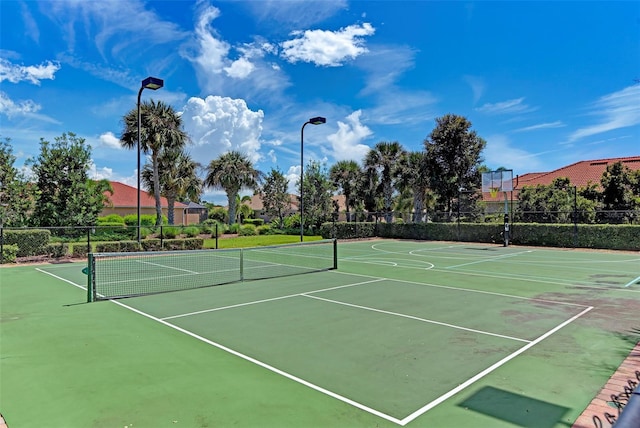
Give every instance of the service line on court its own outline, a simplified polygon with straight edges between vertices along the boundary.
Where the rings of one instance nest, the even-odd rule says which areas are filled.
[[[303,293],[298,293],[266,299],[264,299],[221,307],[213,308],[176,315],[160,318],[162,320],[166,320],[180,318],[195,315],[212,312],[228,309],[235,308],[257,304],[267,302],[280,300],[295,297],[303,296],[306,294],[316,293],[338,289],[345,288],[367,284],[377,282],[384,280],[383,278],[360,282],[359,283],[349,284],[311,291]]]
[[[581,312],[521,348],[509,355],[499,361],[453,389],[414,412],[400,421],[400,425],[404,426],[436,406],[455,395],[502,366],[508,362],[544,340],[564,327],[593,309],[593,307],[589,306]]]
[[[513,257],[523,254],[531,253],[535,250],[527,250],[523,251],[514,253],[506,254],[494,257],[478,260],[471,262],[456,265],[445,267],[445,269],[452,269],[461,267],[471,265],[488,262],[491,262],[497,260]]]
[[[311,295],[306,293],[301,293],[302,296],[327,302],[365,310],[375,312],[391,315],[423,322],[447,327],[471,332],[486,335],[517,341],[528,343],[531,342],[528,340],[480,330],[473,329],[455,325],[437,321],[399,313],[363,306],[325,298]]]

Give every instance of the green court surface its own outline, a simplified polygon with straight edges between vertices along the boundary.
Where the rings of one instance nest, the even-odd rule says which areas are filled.
[[[457,243],[386,240],[339,242],[337,270],[228,284],[86,304],[86,263],[47,264],[0,268],[0,409],[10,427],[395,427],[570,427],[638,340],[640,328],[640,253],[583,251]],[[194,265],[168,260],[162,268],[196,275]],[[293,256],[268,259],[290,266]],[[128,282],[132,272],[121,273]]]

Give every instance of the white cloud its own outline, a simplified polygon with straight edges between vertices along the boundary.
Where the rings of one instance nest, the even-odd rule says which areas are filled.
[[[297,186],[300,178],[301,166],[297,165],[298,166],[291,166],[288,170],[284,175],[288,181],[288,192],[293,194],[297,194],[298,192]]]
[[[231,150],[237,150],[247,155],[251,161],[255,163],[261,159],[260,151],[261,143],[262,123],[264,116],[263,110],[251,111],[244,100],[217,96],[208,96],[204,99],[195,97],[189,99],[181,114],[185,130],[191,137],[193,145],[187,148],[195,160],[203,164],[207,164],[220,155]]]
[[[213,36],[215,33],[211,27],[211,23],[220,16],[220,10],[212,6],[209,6],[202,10],[201,14],[198,18],[195,30],[199,51],[195,61],[198,64],[206,71],[216,74],[220,74],[225,67],[226,58],[230,49],[230,44]]]
[[[281,43],[282,51],[281,56],[293,64],[299,61],[313,63],[320,66],[340,66],[348,59],[353,59],[368,51],[364,46],[363,37],[373,35],[376,31],[370,23],[364,23],[360,25],[352,25],[336,31],[318,30],[309,30],[302,32],[297,31],[292,33],[296,38]]]
[[[371,130],[360,122],[361,110],[357,110],[345,118],[346,122],[338,121],[338,131],[326,137],[332,146],[332,155],[336,161],[343,160],[352,160],[361,161],[370,149],[369,146],[362,144],[362,141],[373,134]]]
[[[503,167],[514,170],[514,175],[530,172],[540,171],[545,169],[543,164],[538,157],[541,153],[534,154],[513,146],[509,138],[503,135],[491,135],[486,138],[487,144],[483,152],[483,157],[486,159],[484,163],[494,170],[499,167]]]
[[[16,103],[8,97],[6,93],[0,91],[0,113],[4,114],[8,117],[11,118],[15,116],[23,116],[35,113],[41,109],[40,105],[31,100],[27,100]]]
[[[262,0],[258,1],[241,2],[260,20],[267,20],[271,23],[274,22],[298,28],[307,28],[315,23],[322,22],[339,12],[348,8],[348,4],[347,0],[338,0],[315,2],[311,8],[308,0]]]
[[[55,73],[61,68],[58,62],[47,61],[42,64],[34,66],[34,65],[29,66],[17,65],[12,63],[4,58],[0,58],[0,82],[7,80],[12,83],[18,83],[22,81],[26,81],[36,85],[40,85],[40,81],[45,79],[52,80],[55,78]]]
[[[116,148],[118,149],[122,148],[118,137],[117,137],[111,132],[107,132],[101,135],[100,134],[99,140],[102,145],[112,148]]]
[[[199,82],[203,92],[222,94],[238,98],[251,99],[261,94],[268,95],[268,99],[274,103],[278,103],[279,96],[284,88],[290,85],[288,78],[284,75],[278,66],[265,60],[265,55],[278,53],[276,46],[257,36],[252,43],[245,43],[233,46],[222,38],[216,31],[212,24],[220,15],[220,11],[211,5],[199,9],[194,30],[194,39],[181,47],[180,54],[194,64]],[[237,58],[232,58],[232,52],[238,54]]]
[[[475,109],[477,111],[482,113],[491,114],[498,114],[521,113],[528,112],[536,110],[536,108],[531,107],[523,103],[525,97],[521,97],[521,98],[509,100],[501,102],[495,103],[487,103],[482,106]]]
[[[255,68],[255,65],[250,62],[247,58],[243,57],[231,63],[230,67],[225,67],[224,69],[230,77],[242,79],[246,78]]]
[[[111,180],[114,176],[112,168],[104,167],[98,168],[92,160],[89,165],[88,174],[91,179],[97,180],[106,179]]]
[[[526,127],[520,128],[514,131],[515,132],[525,132],[543,129],[549,129],[558,128],[566,126],[562,121],[554,121],[554,122],[538,124]]]
[[[640,124],[640,85],[633,85],[616,92],[604,96],[599,99],[593,104],[591,114],[600,118],[598,123],[578,129],[569,136],[568,142],[570,143],[586,137],[618,129],[633,126]]]
[[[485,89],[485,84],[484,80],[480,77],[469,75],[464,75],[463,79],[471,88],[473,95],[473,102],[474,104],[478,102],[484,93]]]
[[[175,22],[163,20],[155,11],[147,9],[145,2],[137,1],[63,1],[43,4],[42,8],[65,34],[68,45],[67,51],[72,55],[76,50],[76,31],[93,42],[101,56],[105,59],[109,56],[132,64],[134,58],[146,56],[148,60],[150,48],[154,50],[154,55],[159,56],[160,45],[171,44],[186,37],[187,33],[181,30]],[[169,56],[174,54],[173,49],[168,47],[163,51],[162,56]]]

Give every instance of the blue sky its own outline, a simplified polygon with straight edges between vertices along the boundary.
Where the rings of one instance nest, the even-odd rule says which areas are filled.
[[[341,159],[362,160],[368,149],[381,141],[398,141],[408,150],[421,150],[436,117],[451,113],[466,116],[487,145],[483,155],[486,166],[513,168],[514,174],[547,171],[581,160],[640,155],[640,70],[640,2],[559,2],[303,1],[70,1],[0,1],[0,138],[11,138],[18,166],[38,154],[40,137],[50,141],[64,132],[73,132],[86,139],[92,147],[92,177],[120,181],[136,186],[136,152],[118,147],[123,115],[135,106],[141,80],[148,76],[163,78],[166,86],[158,91],[144,90],[142,98],[163,100],[182,113],[185,129],[193,139],[187,150],[203,165],[230,149],[244,151],[264,173],[277,166],[295,184],[300,170],[300,128],[310,117],[325,116],[326,125],[305,127],[305,164],[312,159],[331,165]],[[203,200],[225,202],[222,193],[208,190]]]

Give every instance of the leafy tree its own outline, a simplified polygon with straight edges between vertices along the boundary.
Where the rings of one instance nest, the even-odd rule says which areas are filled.
[[[5,138],[5,141],[0,142],[0,226],[22,226],[26,225],[28,218],[34,207],[34,195],[32,191],[32,187],[18,170],[14,166],[16,158],[13,153],[9,138]]]
[[[161,226],[162,218],[160,174],[160,159],[164,150],[171,151],[182,148],[187,144],[188,137],[182,128],[182,118],[172,107],[160,101],[151,100],[142,103],[140,107],[141,115],[140,132],[141,130],[140,148],[141,152],[151,155],[152,175],[153,186],[150,186],[150,193],[154,195],[156,206],[156,225]],[[127,113],[124,117],[124,129],[119,141],[123,147],[133,149],[137,147],[138,139],[138,116],[137,107]]]
[[[478,136],[476,132],[471,130],[472,123],[464,117],[451,114],[436,118],[436,126],[424,142],[427,154],[431,180],[431,187],[437,195],[442,209],[451,217],[454,209],[454,202],[459,199],[461,189],[476,189],[480,187],[481,176],[478,172],[482,161],[481,154],[486,145],[485,140]]]
[[[252,162],[244,155],[237,151],[233,151],[223,154],[218,158],[211,161],[207,168],[207,175],[204,182],[206,186],[224,190],[227,196],[228,204],[228,216],[229,224],[234,223],[236,216],[236,197],[242,188],[247,188],[255,190],[258,186],[262,174],[254,168]]]
[[[199,164],[192,159],[189,154],[181,148],[163,149],[158,159],[159,169],[163,173],[159,175],[160,195],[167,199],[168,211],[168,224],[174,225],[174,207],[176,201],[194,200],[198,200],[201,194],[203,182],[197,173]],[[149,194],[155,197],[153,181],[153,169],[151,164],[145,164],[141,177],[145,187],[149,190]]]
[[[383,207],[386,222],[391,222],[393,214],[392,211],[394,191],[393,180],[395,169],[405,152],[401,145],[397,142],[379,142],[367,154],[364,162],[365,168],[370,175],[375,175],[379,177],[379,185],[375,191],[382,196]]]
[[[593,190],[588,186],[576,192],[573,186],[568,178],[556,178],[551,185],[524,186],[519,192],[519,202],[516,212],[516,218],[522,221],[544,223],[567,223],[573,221],[574,208],[579,212],[577,221],[585,223],[594,223],[596,202],[587,198],[582,194],[588,194]]]
[[[637,186],[637,177],[640,175],[632,173],[631,170],[620,162],[608,166],[601,179],[602,191],[602,201],[604,210],[619,211],[627,211],[620,217],[622,221],[629,221],[633,216],[631,211],[640,208],[640,194],[634,192]]]
[[[413,213],[413,222],[422,222],[425,205],[426,200],[433,200],[429,196],[430,191],[429,186],[430,182],[429,169],[426,152],[409,152],[402,156],[395,171],[397,179],[398,186],[403,192],[407,192],[411,194],[413,201],[412,207]]]
[[[64,133],[59,137],[55,137],[55,143],[40,139],[41,151],[38,158],[30,160],[36,180],[37,193],[33,215],[30,221],[36,226],[86,226],[95,225],[98,217],[108,199],[104,192],[112,190],[107,180],[94,181],[89,179],[87,174],[90,164],[90,146],[85,144],[85,140],[72,133]]]
[[[337,188],[341,189],[345,199],[346,213],[347,221],[351,221],[350,210],[350,206],[355,208],[356,200],[354,197],[357,192],[358,181],[361,179],[362,171],[358,163],[352,160],[342,160],[333,165],[330,169],[329,174],[329,178]]]
[[[263,184],[259,190],[259,194],[262,199],[264,209],[266,214],[270,217],[277,217],[279,221],[278,224],[282,225],[285,213],[291,206],[290,196],[287,191],[288,187],[288,180],[280,170],[272,168],[270,172],[266,176]]]
[[[325,167],[318,162],[311,160],[305,170],[303,183],[304,189],[303,199],[304,217],[304,224],[319,227],[322,223],[330,220],[332,209],[332,197],[334,189],[333,185],[328,177],[328,173]]]

